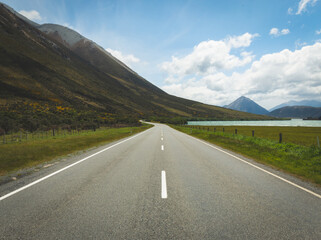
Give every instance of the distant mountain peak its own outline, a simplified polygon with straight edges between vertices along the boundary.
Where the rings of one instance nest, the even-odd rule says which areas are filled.
[[[230,104],[224,107],[231,109],[245,112],[257,114],[261,114],[265,115],[269,113],[268,111],[259,105],[249,98],[245,97],[246,96],[242,96],[240,97]]]
[[[317,107],[321,107],[321,101],[315,100],[308,100],[296,101],[292,100],[281,104],[274,107],[269,110],[271,112],[277,109],[282,108],[288,106],[302,106]]]

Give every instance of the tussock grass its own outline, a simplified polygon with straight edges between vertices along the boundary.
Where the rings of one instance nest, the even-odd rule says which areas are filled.
[[[205,130],[209,129],[212,133],[216,127],[216,132],[222,132],[224,127],[224,132],[232,134],[235,133],[235,129],[237,129],[237,134],[247,136],[252,136],[252,130],[254,130],[255,137],[272,140],[273,141],[279,141],[279,133],[282,133],[282,142],[287,143],[291,143],[305,146],[309,147],[313,145],[317,146],[317,135],[321,143],[321,127],[300,127],[266,126],[188,126],[191,127],[200,128]]]
[[[278,143],[278,141],[272,139],[247,136],[239,134],[235,135],[230,132],[215,132],[207,131],[207,126],[204,130],[200,129],[192,129],[188,127],[176,126],[171,127],[188,134],[215,144],[239,153],[254,159],[257,161],[303,178],[318,184],[321,184],[321,149],[314,145],[307,146],[291,143]],[[296,131],[296,138],[300,139],[305,137],[298,132],[292,127],[293,137]]]
[[[141,127],[135,127],[113,128],[81,133],[80,135],[75,135],[46,139],[37,139],[32,141],[0,145],[0,176],[22,168],[34,166],[54,159],[55,158],[103,144],[124,138],[152,127],[152,125],[143,124]]]

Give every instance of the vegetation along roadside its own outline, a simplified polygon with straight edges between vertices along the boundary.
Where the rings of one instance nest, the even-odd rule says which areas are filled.
[[[20,142],[0,145],[0,177],[11,172],[22,168],[34,166],[54,159],[62,156],[99,145],[105,144],[122,138],[127,137],[152,127],[152,125],[146,124],[142,124],[141,126],[135,127],[109,128],[102,128],[95,131],[89,131],[74,135],[68,135],[64,137],[57,137],[46,139],[39,138],[31,141]]]
[[[298,128],[294,127],[282,129],[289,135],[294,137],[289,137],[292,141],[297,143],[285,142],[279,143],[279,141],[270,137],[263,138],[264,128],[260,128],[260,135],[254,136],[246,136],[245,132],[241,133],[246,130],[241,127],[225,127],[224,132],[217,127],[215,127],[215,132],[213,127],[186,126],[170,125],[174,128],[189,135],[202,139],[256,160],[257,161],[303,178],[318,184],[321,185],[321,148],[312,141],[309,144],[307,139],[311,139],[311,137],[303,128]],[[279,136],[280,130],[283,128],[272,128],[266,127],[265,130],[268,136]],[[321,128],[314,128],[314,132],[310,134],[311,135],[319,133],[321,134]],[[239,128],[236,134],[235,132],[235,128]],[[234,132],[230,130],[233,128]]]

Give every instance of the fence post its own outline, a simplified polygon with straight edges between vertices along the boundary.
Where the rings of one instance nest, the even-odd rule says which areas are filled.
[[[5,133],[4,131],[3,140],[3,144],[6,144],[6,140]]]
[[[282,133],[279,133],[279,143],[282,143]]]
[[[52,132],[53,136],[55,136],[55,129],[53,127]]]
[[[20,143],[22,140],[22,132],[20,130]]]
[[[225,131],[224,127],[223,129],[223,133]]]
[[[216,132],[216,128],[214,128],[214,132]]]
[[[320,149],[320,147],[319,136],[317,136],[317,144]]]
[[[235,129],[235,133],[237,136],[237,129]]]
[[[252,137],[254,137],[254,130],[252,130]]]

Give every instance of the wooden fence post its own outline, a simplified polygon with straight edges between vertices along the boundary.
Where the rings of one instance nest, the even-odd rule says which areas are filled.
[[[254,137],[254,133],[255,133],[253,129],[252,131],[252,137]]]
[[[320,149],[320,147],[319,136],[317,136],[317,144]]]
[[[223,129],[223,133],[225,131],[224,127]]]
[[[235,133],[237,136],[237,129],[235,129]]]
[[[282,133],[279,133],[279,143],[282,143]]]
[[[214,128],[214,132],[216,132],[216,128]]]

